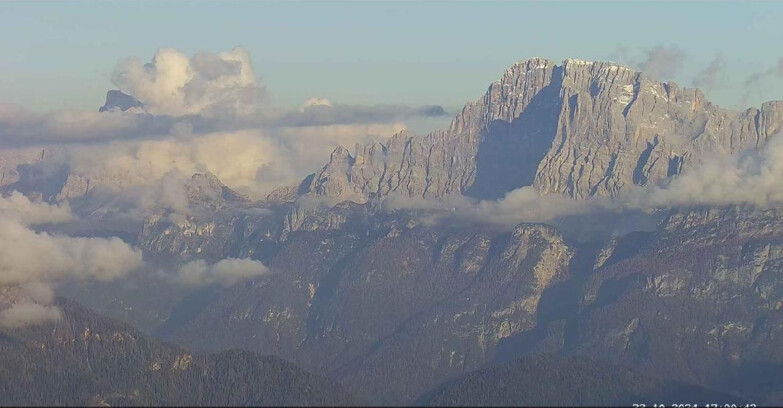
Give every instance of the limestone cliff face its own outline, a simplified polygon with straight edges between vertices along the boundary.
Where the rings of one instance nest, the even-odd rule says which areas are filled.
[[[132,112],[144,112],[144,105],[132,96],[118,90],[110,90],[107,92],[105,104],[99,108],[99,112],[129,111]]]
[[[613,196],[628,186],[657,183],[697,161],[707,153],[735,153],[741,150],[763,146],[769,137],[783,129],[783,102],[767,102],[760,110],[753,108],[740,113],[723,109],[710,103],[698,89],[681,89],[674,83],[659,83],[627,68],[609,64],[569,60],[564,63],[563,83],[561,89],[562,105],[552,145],[538,167],[533,185],[543,193],[562,193],[574,198],[585,198],[591,196]]]
[[[655,81],[634,70],[613,63],[566,60],[560,65],[545,59],[535,58],[515,64],[497,81],[492,84],[482,98],[465,106],[446,130],[439,130],[420,138],[404,132],[394,135],[385,143],[357,145],[353,156],[342,146],[334,151],[328,164],[313,177],[305,194],[340,201],[348,200],[362,203],[373,197],[395,193],[407,196],[438,198],[457,193],[483,198],[497,198],[516,188],[531,185],[543,194],[556,193],[579,199],[594,196],[613,196],[630,186],[657,183],[700,160],[705,154],[730,153],[763,146],[768,138],[783,130],[783,101],[767,102],[759,109],[753,108],[740,112],[726,110],[710,103],[699,90]]]
[[[492,360],[498,342],[536,326],[539,301],[546,290],[569,279],[569,266],[575,251],[554,228],[536,224],[520,224],[508,233],[484,229],[455,229],[423,226],[399,215],[387,218],[376,217],[369,223],[344,224],[340,229],[301,229],[275,244],[277,249],[264,254],[259,235],[221,246],[229,256],[260,256],[275,272],[267,280],[234,287],[168,336],[199,347],[263,350],[303,364],[314,372],[330,372],[351,390],[374,394],[381,402],[390,404],[408,401],[445,378],[483,366]],[[340,212],[339,205],[325,212]]]
[[[395,192],[414,197],[441,197],[454,193],[466,192],[483,174],[477,174],[477,158],[481,144],[490,126],[497,133],[508,133],[508,126],[525,111],[529,105],[556,107],[557,99],[550,85],[561,70],[553,62],[543,59],[533,59],[516,64],[508,70],[502,79],[492,84],[484,97],[475,102],[468,103],[455,118],[448,129],[435,131],[424,137],[415,137],[404,131],[394,135],[385,143],[374,143],[366,145],[357,145],[353,156],[343,147],[335,149],[329,162],[312,180],[307,194],[339,200],[349,200],[361,203],[374,196],[382,196]],[[516,161],[523,166],[529,165],[523,157],[518,157]],[[527,139],[518,141],[524,143]]]

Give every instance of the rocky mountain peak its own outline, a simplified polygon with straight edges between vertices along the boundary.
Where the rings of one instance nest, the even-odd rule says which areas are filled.
[[[313,179],[304,195],[327,196],[336,201],[366,202],[370,198],[392,194],[439,199],[456,193],[486,199],[500,198],[510,191],[525,186],[532,186],[542,194],[558,194],[578,199],[594,196],[614,196],[628,188],[663,182],[712,153],[731,153],[763,146],[768,138],[783,129],[783,102],[767,102],[759,109],[753,108],[740,112],[724,109],[708,101],[700,90],[680,87],[674,82],[662,83],[628,67],[616,63],[568,59],[559,64],[545,58],[531,58],[514,64],[496,81],[490,84],[484,96],[465,105],[447,128],[420,137],[401,132],[385,142],[357,146],[353,161],[347,149],[336,149],[326,166]]]
[[[130,95],[126,94],[119,90],[109,90],[107,93],[105,104],[99,108],[99,112],[114,111],[143,111],[143,103],[139,101]]]
[[[221,182],[216,175],[208,171],[203,173],[195,173],[191,177],[185,184],[186,195],[190,206],[197,209],[209,211],[214,211],[229,204],[245,203],[249,201],[246,197],[234,191]]]
[[[342,146],[338,146],[330,155],[330,163],[348,163],[353,160],[349,152],[346,148]]]

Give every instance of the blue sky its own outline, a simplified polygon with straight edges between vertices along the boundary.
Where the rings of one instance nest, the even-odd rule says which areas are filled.
[[[726,107],[740,108],[746,87],[742,84],[750,74],[774,68],[783,53],[783,2],[523,2],[263,2],[231,1],[209,2],[87,1],[73,2],[7,1],[0,3],[0,102],[13,102],[36,110],[73,109],[95,109],[102,104],[106,89],[111,89],[110,75],[117,61],[133,55],[147,62],[159,47],[172,47],[189,54],[201,51],[224,51],[240,45],[250,51],[255,69],[277,104],[294,107],[309,97],[325,97],[335,102],[358,104],[392,103],[418,105],[439,104],[453,109],[479,97],[513,62],[535,56],[560,60],[570,58],[612,60],[619,45],[630,49],[634,60],[642,59],[646,51],[657,45],[680,47],[686,54],[681,72],[673,80],[690,87],[695,74],[721,52],[727,65],[718,86],[705,92],[710,99]],[[747,103],[757,106],[764,100],[783,99],[783,78],[772,78],[752,93]]]

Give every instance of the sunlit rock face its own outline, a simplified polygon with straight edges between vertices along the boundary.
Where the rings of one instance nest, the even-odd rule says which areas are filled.
[[[274,272],[267,279],[234,287],[183,325],[166,327],[165,336],[202,348],[245,348],[273,353],[295,361],[317,372],[335,372],[353,391],[378,395],[379,401],[396,402],[410,400],[442,379],[491,362],[499,341],[536,326],[538,304],[544,290],[568,279],[573,250],[556,230],[548,226],[523,224],[506,233],[490,230],[432,228],[401,218],[374,219],[370,224],[344,223],[338,228],[306,221],[313,228],[300,228],[276,243],[266,242],[268,253],[257,252]],[[252,239],[221,246],[239,251],[251,250],[263,243]],[[184,240],[195,239],[200,231],[186,232],[176,229],[171,231]],[[417,353],[401,352],[416,347]],[[415,377],[404,374],[411,371],[418,373]],[[401,364],[409,368],[403,371],[398,369]],[[213,235],[220,242],[222,233]]]
[[[627,187],[657,183],[697,162],[706,154],[735,153],[744,149],[762,147],[769,137],[783,130],[783,102],[771,102],[740,112],[730,111],[710,103],[698,89],[681,88],[674,82],[661,83],[619,64],[568,59],[559,65],[549,60],[535,58],[515,64],[497,81],[492,84],[482,98],[465,106],[448,128],[419,137],[403,132],[395,135],[386,142],[356,146],[352,156],[345,148],[338,148],[327,165],[312,179],[307,194],[364,203],[370,197],[398,193],[413,197],[440,197],[460,193],[482,198],[497,198],[518,187],[532,185],[541,193],[557,193],[580,199],[593,196],[614,196]]]

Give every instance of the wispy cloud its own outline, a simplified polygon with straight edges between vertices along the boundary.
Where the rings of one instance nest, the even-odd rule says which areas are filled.
[[[433,117],[447,115],[440,106],[413,107],[396,105],[345,105],[322,98],[311,98],[298,109],[281,109],[268,103],[264,85],[257,80],[247,50],[237,48],[224,53],[201,53],[189,57],[173,49],[160,49],[149,63],[134,58],[119,62],[112,77],[119,89],[143,103],[143,110],[98,112],[65,111],[50,113],[35,113],[14,105],[0,105],[0,146],[8,150],[38,146],[47,151],[46,159],[27,170],[67,171],[90,188],[112,185],[122,189],[155,184],[171,171],[182,173],[184,180],[195,172],[210,171],[231,187],[255,198],[262,198],[274,188],[295,183],[321,165],[335,147],[385,139],[406,127],[405,120],[417,117]]]
[[[702,89],[709,90],[715,88],[718,84],[721,76],[725,70],[726,64],[724,59],[721,54],[717,54],[713,60],[708,65],[698,72],[693,81],[694,86]]]
[[[776,66],[765,70],[754,73],[748,76],[744,83],[745,90],[742,101],[743,103],[747,103],[748,99],[754,94],[761,94],[763,86],[770,80],[776,78],[783,78],[783,58],[780,58]]]
[[[32,225],[67,221],[73,218],[68,207],[31,201],[20,194],[14,193],[0,200],[0,287],[6,292],[14,287],[22,295],[17,299],[0,299],[6,306],[0,313],[0,325],[18,327],[26,322],[33,323],[57,317],[60,313],[49,305],[53,297],[48,285],[57,282],[72,279],[112,280],[143,265],[141,252],[117,238],[94,238],[76,237],[38,232],[32,229]]]
[[[675,77],[680,73],[687,55],[685,51],[676,45],[658,45],[648,49],[640,50],[635,50],[623,45],[618,45],[608,56],[610,60],[632,67],[640,71],[657,80],[669,80]],[[641,51],[641,59],[637,58]]]

